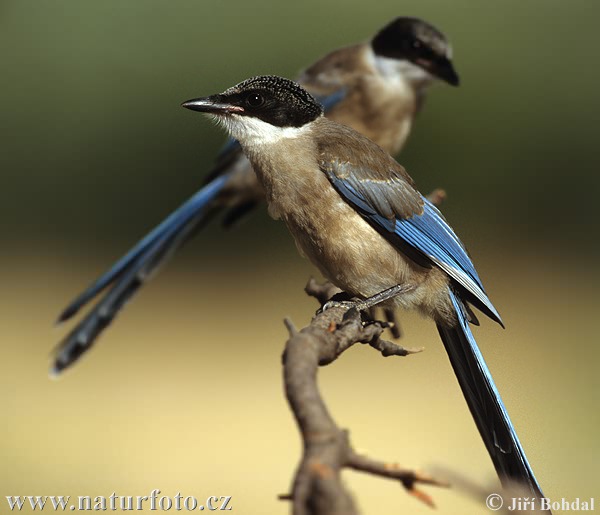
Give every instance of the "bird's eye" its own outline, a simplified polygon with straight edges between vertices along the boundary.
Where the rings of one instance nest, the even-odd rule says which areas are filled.
[[[412,42],[412,47],[416,50],[417,50],[421,49],[422,45],[421,41],[417,39],[414,39]]]
[[[246,99],[246,103],[251,107],[259,107],[263,105],[264,103],[264,98],[261,94],[257,93],[250,93]]]

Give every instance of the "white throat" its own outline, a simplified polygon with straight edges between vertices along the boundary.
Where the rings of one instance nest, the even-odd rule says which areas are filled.
[[[257,118],[253,117],[234,114],[230,114],[220,117],[216,117],[219,123],[223,124],[231,136],[240,142],[243,146],[250,147],[257,147],[275,144],[283,140],[297,138],[308,131],[310,124],[306,124],[301,127],[277,127]]]
[[[405,86],[427,83],[431,82],[434,78],[430,73],[408,60],[402,59],[396,59],[378,56],[369,47],[369,56],[373,65],[381,76],[385,78],[387,83],[400,83]]]

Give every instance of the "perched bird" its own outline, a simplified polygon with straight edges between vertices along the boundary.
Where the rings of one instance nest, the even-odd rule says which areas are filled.
[[[323,107],[297,83],[276,76],[259,76],[245,81],[217,95],[186,101],[183,107],[211,115],[240,143],[265,191],[270,216],[284,221],[300,250],[328,279],[345,292],[360,299],[355,305],[362,309],[378,304],[417,310],[434,320],[474,419],[501,481],[506,485],[520,484],[539,498],[542,494],[495,385],[469,326],[470,322],[478,324],[470,304],[501,325],[500,316],[485,292],[480,279],[463,245],[437,208],[418,192],[411,177],[388,153],[359,132],[323,117]]]
[[[320,100],[330,118],[358,129],[391,153],[398,152],[408,136],[414,117],[423,101],[426,89],[437,78],[458,86],[459,79],[451,63],[451,47],[442,33],[424,21],[414,18],[400,17],[384,27],[371,41],[337,50],[327,55],[303,72],[298,80]],[[90,348],[103,329],[107,327],[124,304],[167,259],[194,233],[217,213],[227,211],[223,222],[228,226],[265,198],[249,162],[244,156],[238,143],[232,139],[218,158],[216,165],[201,189],[140,241],[124,256],[68,305],[57,319],[62,322],[73,317],[89,302],[110,286],[108,292],[61,342],[56,349],[52,369],[53,376],[71,365]]]

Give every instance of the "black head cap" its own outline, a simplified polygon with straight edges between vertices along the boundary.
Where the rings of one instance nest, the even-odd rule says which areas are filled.
[[[256,117],[272,125],[280,127],[300,127],[314,120],[323,114],[323,108],[308,92],[295,82],[278,76],[258,76],[246,80],[217,96],[219,102],[228,104],[239,108],[238,115]]]
[[[459,85],[459,78],[453,67],[451,60],[451,45],[440,31],[428,23],[418,18],[406,17],[399,17],[383,28],[371,41],[372,48],[376,55],[389,58],[407,60],[422,68],[437,77],[453,85]]]

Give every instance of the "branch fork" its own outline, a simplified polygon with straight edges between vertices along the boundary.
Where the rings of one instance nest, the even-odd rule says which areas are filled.
[[[429,506],[434,507],[433,499],[416,485],[449,486],[443,482],[415,471],[405,469],[397,465],[371,459],[355,452],[350,441],[348,432],[339,428],[328,411],[317,387],[317,374],[319,366],[329,365],[356,343],[368,344],[384,356],[408,356],[422,349],[407,349],[380,337],[389,323],[371,320],[364,321],[357,310],[335,306],[317,314],[308,326],[299,331],[289,319],[285,321],[290,337],[286,343],[283,359],[285,389],[288,402],[297,422],[303,441],[303,457],[296,471],[291,493],[279,498],[291,501],[293,515],[354,515],[358,513],[352,497],[345,489],[341,480],[341,471],[346,468],[398,481],[408,492]],[[333,296],[339,293],[339,289],[329,283],[319,284],[312,278],[304,290],[323,305]]]

